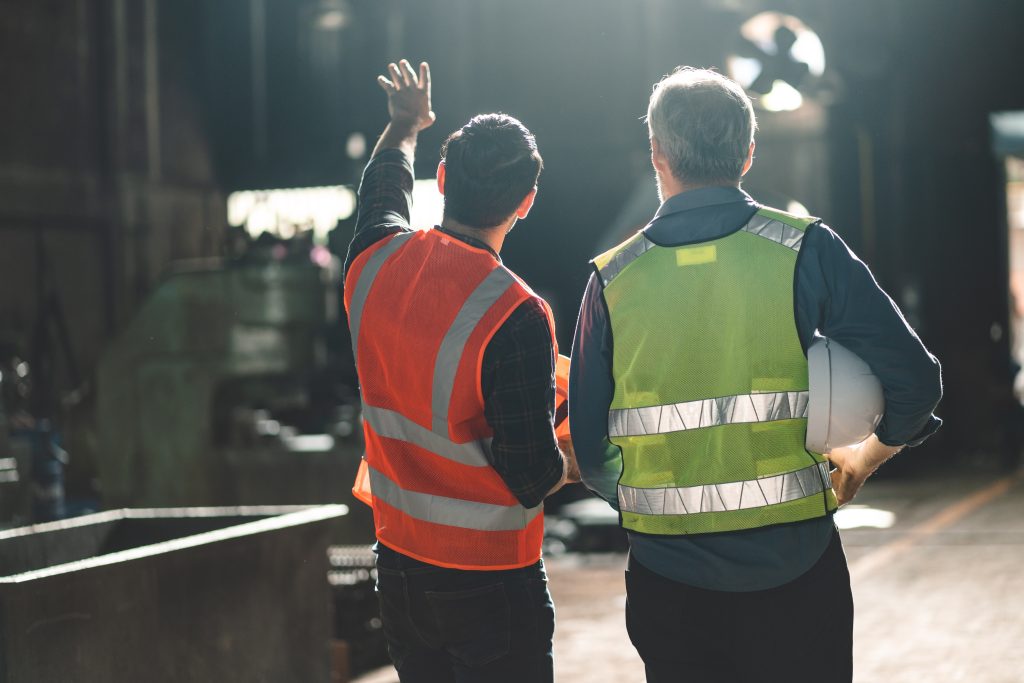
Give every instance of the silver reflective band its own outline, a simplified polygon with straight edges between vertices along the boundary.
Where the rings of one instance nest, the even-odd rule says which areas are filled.
[[[627,266],[647,251],[654,247],[654,243],[647,239],[645,235],[641,233],[639,237],[632,243],[615,254],[607,264],[599,269],[600,274],[604,284],[606,286]]]
[[[454,389],[457,371],[465,350],[467,340],[485,314],[495,303],[516,281],[504,267],[498,265],[477,286],[464,303],[446,333],[436,356],[432,384],[432,395],[433,431],[438,434],[448,434],[448,411]]]
[[[385,475],[372,467],[368,469],[372,494],[376,498],[412,517],[423,521],[468,529],[484,531],[516,531],[524,529],[542,511],[543,505],[528,509],[519,505],[505,506],[462,500],[405,490]]]
[[[398,233],[383,246],[371,255],[364,266],[356,283],[349,305],[349,324],[354,356],[358,354],[359,329],[361,321],[362,311],[373,283],[377,274],[385,261],[410,238],[415,235],[415,231]]]
[[[768,239],[794,251],[799,252],[804,233],[797,229],[771,218],[755,214],[743,229],[743,231]]]
[[[395,411],[368,405],[364,402],[362,410],[363,418],[379,436],[408,442],[449,460],[470,466],[481,467],[490,466],[486,455],[490,448],[491,439],[461,443],[457,443],[420,425]]]
[[[823,462],[795,471],[753,480],[685,487],[651,488],[640,488],[618,485],[618,498],[621,511],[649,515],[682,515],[709,512],[723,512],[765,507],[816,495],[832,487],[827,462]]]
[[[609,411],[608,428],[610,437],[637,436],[668,433],[738,423],[766,422],[808,417],[808,391],[794,392],[756,393],[698,400],[679,403],[637,408],[615,409]]]

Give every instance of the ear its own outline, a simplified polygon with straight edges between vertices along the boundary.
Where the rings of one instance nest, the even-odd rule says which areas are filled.
[[[443,160],[438,164],[437,171],[437,185],[439,193],[443,196],[444,192],[445,176],[446,170],[444,161]]]
[[[653,137],[650,138],[651,150],[651,158],[652,164],[656,171],[660,172],[664,175],[671,176],[671,172],[667,158],[665,157],[657,140]]]
[[[741,177],[745,175],[749,170],[752,165],[753,158],[755,149],[755,142],[751,141],[749,148],[747,157],[744,163],[741,173]]]
[[[537,192],[537,186],[534,186],[532,190],[525,196],[516,210],[516,215],[518,219],[525,219],[533,205]]]

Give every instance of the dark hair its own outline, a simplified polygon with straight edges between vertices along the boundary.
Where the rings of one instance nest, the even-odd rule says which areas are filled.
[[[475,228],[490,228],[500,224],[512,215],[524,198],[535,186],[543,165],[533,134],[518,120],[504,113],[476,115],[460,129],[452,133],[442,146],[441,153],[445,166],[444,215],[464,225]]]
[[[738,181],[741,175],[757,125],[750,99],[738,84],[713,71],[688,67],[681,67],[655,85],[649,104],[647,119],[651,136],[657,140],[670,165],[673,174],[679,181],[704,185]]]

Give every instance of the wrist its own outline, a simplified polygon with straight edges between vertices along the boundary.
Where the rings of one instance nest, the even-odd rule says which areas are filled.
[[[374,149],[371,156],[375,156],[380,152],[388,148],[398,149],[406,155],[411,164],[416,148],[418,130],[414,127],[410,128],[407,123],[391,121],[385,128]]]
[[[415,138],[422,127],[418,125],[416,121],[412,119],[399,118],[397,119],[391,119],[388,125],[389,129],[394,135],[409,138]]]
[[[872,436],[864,442],[859,450],[859,469],[867,476],[875,472],[878,468],[902,449],[902,446],[895,447],[884,444],[877,440],[877,437]]]

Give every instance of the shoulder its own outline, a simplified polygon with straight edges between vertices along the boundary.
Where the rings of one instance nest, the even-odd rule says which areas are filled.
[[[594,257],[591,262],[599,271],[611,263],[616,256],[631,249],[635,249],[637,244],[641,244],[647,240],[643,230],[638,230],[635,234],[615,246],[600,254]]]
[[[355,235],[349,246],[344,265],[343,274],[344,280],[353,269],[354,262],[361,256],[369,254],[374,246],[384,246],[380,243],[390,236],[403,232],[411,232],[411,229],[395,224],[384,224],[366,229]]]
[[[818,220],[807,228],[803,244],[804,250],[808,252],[814,251],[819,258],[831,261],[837,259],[860,262],[859,258],[836,231],[822,221]]]
[[[776,221],[797,229],[803,231],[814,225],[821,223],[821,219],[816,217],[796,214],[784,211],[771,207],[759,205],[752,221],[759,217],[763,220]]]
[[[551,351],[554,347],[554,340],[552,322],[547,304],[540,297],[530,297],[520,302],[495,332],[486,346],[484,364],[493,367],[493,363],[520,362],[526,357],[544,351],[545,357],[552,356]]]
[[[518,275],[502,264],[498,267],[514,280],[514,285],[520,289],[521,301],[509,317],[525,315],[532,317],[539,316],[550,323],[553,330],[553,313],[548,302],[539,295]]]
[[[521,302],[513,311],[508,320],[515,320],[532,323],[540,322],[546,325],[550,308],[548,304],[542,298],[535,294]]]
[[[643,230],[639,230],[632,236],[613,248],[597,256],[591,261],[603,284],[607,286],[624,268],[646,252],[655,245],[647,237]]]

